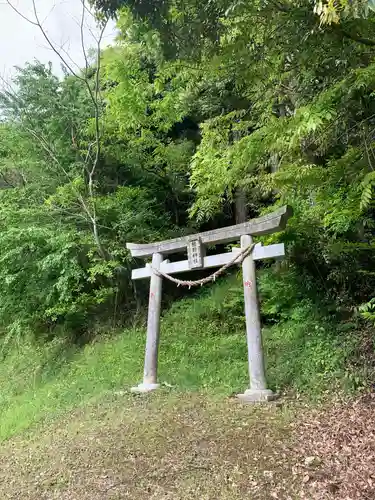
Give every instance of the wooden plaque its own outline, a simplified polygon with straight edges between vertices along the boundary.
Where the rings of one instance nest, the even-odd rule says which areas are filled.
[[[192,269],[198,269],[203,267],[204,263],[204,249],[200,238],[193,238],[188,241],[187,247],[189,268]]]

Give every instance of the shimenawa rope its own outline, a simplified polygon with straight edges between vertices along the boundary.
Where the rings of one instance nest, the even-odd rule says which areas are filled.
[[[152,266],[152,270],[157,276],[165,278],[174,283],[178,286],[187,286],[190,288],[196,286],[202,286],[210,282],[213,282],[221,275],[230,267],[235,264],[241,264],[245,258],[251,254],[254,248],[255,244],[253,243],[247,247],[239,252],[231,261],[224,265],[212,274],[206,277],[199,280],[194,281],[186,280],[180,280],[169,275],[153,267]]]

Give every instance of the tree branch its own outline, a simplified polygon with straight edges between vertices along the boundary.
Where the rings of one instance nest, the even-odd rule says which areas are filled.
[[[76,195],[84,211],[87,215],[91,222],[94,239],[100,254],[103,258],[107,257],[100,240],[98,229],[95,201],[94,182],[94,178],[99,161],[101,149],[100,118],[100,109],[99,105],[100,85],[101,53],[100,46],[107,23],[106,20],[102,25],[99,36],[97,40],[97,52],[94,91],[91,86],[88,75],[88,71],[90,66],[84,41],[84,30],[85,14],[88,10],[86,5],[85,0],[81,0],[82,6],[82,11],[80,25],[81,43],[85,65],[84,76],[78,73],[74,70],[72,65],[61,55],[61,51],[66,52],[63,48],[59,51],[49,37],[39,17],[36,6],[36,1],[32,0],[33,12],[35,20],[30,19],[19,11],[10,0],[6,0],[7,3],[20,17],[39,29],[51,50],[56,54],[63,64],[73,76],[83,83],[86,87],[94,108],[95,130],[95,142],[96,150],[94,159],[90,168],[88,164],[92,160],[91,151],[92,145],[89,146],[86,157],[84,160],[84,167],[88,175],[88,191],[91,207],[88,206],[80,193],[75,189]],[[35,138],[53,161],[64,173],[70,181],[69,175],[50,146],[47,141],[34,130],[26,125],[25,130]],[[13,103],[17,103],[16,95]],[[71,60],[70,55],[66,56]]]
[[[334,24],[330,25],[330,29],[331,28],[333,32],[335,32],[342,37],[367,46],[374,47],[375,45],[375,40],[364,37],[357,33],[348,30],[344,28],[342,24]]]
[[[366,38],[354,33],[350,33],[342,28],[340,28],[340,30],[342,34],[345,38],[351,39],[351,40],[364,45],[369,46],[375,47],[375,40],[370,39]]]
[[[33,21],[27,17],[23,14],[8,0],[6,0],[7,3],[14,12],[15,12],[22,18],[29,23],[35,26],[38,26],[37,22]]]
[[[82,0],[82,12],[80,26],[81,44],[85,62],[85,76],[87,79],[87,74],[89,63],[88,65],[88,60],[85,46],[84,41],[84,25],[86,8],[85,4],[85,0]]]
[[[289,6],[277,0],[272,2],[272,6],[273,4],[276,8],[278,10],[285,13],[290,12],[290,10],[291,10]]]
[[[9,182],[6,177],[4,173],[0,170],[0,176],[8,187],[13,188],[15,187],[15,185]]]

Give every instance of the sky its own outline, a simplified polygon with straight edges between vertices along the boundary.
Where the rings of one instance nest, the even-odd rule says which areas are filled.
[[[46,63],[52,61],[54,71],[57,75],[62,75],[59,57],[51,49],[37,27],[32,25],[22,18],[7,4],[7,0],[0,0],[0,76],[9,80],[14,72],[14,66],[23,66],[27,61],[31,61],[35,58]],[[82,5],[80,0],[35,0],[39,17],[47,33],[57,48],[63,47],[71,59],[77,64],[82,66],[84,60],[81,43],[80,23],[82,12]],[[85,28],[85,47],[93,47],[97,44],[90,31],[96,35],[98,32],[93,19],[90,15],[86,15]],[[32,0],[9,0],[22,14],[33,20]],[[114,23],[110,23],[104,34],[102,46],[110,44],[115,34],[115,28]]]

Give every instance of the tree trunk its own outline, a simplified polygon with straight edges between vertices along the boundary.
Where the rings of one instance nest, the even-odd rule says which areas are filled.
[[[236,224],[239,224],[247,221],[247,214],[246,195],[244,191],[242,189],[238,188],[235,193],[235,214]]]

